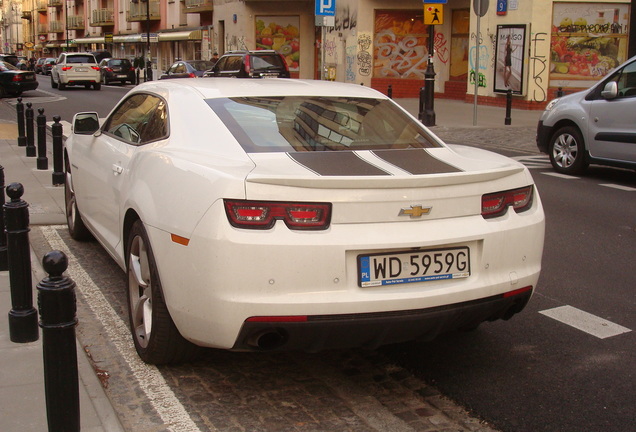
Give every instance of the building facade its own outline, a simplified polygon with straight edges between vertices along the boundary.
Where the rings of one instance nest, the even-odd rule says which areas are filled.
[[[418,0],[179,0],[2,0],[0,41],[4,51],[22,55],[55,57],[63,50],[109,50],[115,57],[150,58],[156,76],[178,59],[209,59],[213,53],[239,49],[275,49],[286,58],[293,77],[327,79],[366,85],[387,93],[390,85],[394,97],[418,97],[430,59],[435,73],[434,86],[437,97],[472,100],[476,91],[481,104],[504,105],[508,91],[513,95],[513,107],[541,110],[560,87],[566,90],[588,87],[613,67],[627,59],[632,2],[623,0],[567,1],[539,0],[502,0],[492,1],[448,0],[444,3],[424,4]],[[330,21],[316,18],[316,1],[333,7],[335,14]]]

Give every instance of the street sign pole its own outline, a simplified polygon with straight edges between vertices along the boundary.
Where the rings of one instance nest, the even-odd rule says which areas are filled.
[[[488,0],[474,0],[473,5],[477,18],[476,40],[475,59],[474,82],[474,96],[473,119],[473,126],[477,126],[477,109],[478,99],[479,77],[479,72],[480,66],[479,62],[480,52],[480,18],[485,15],[488,9]]]
[[[321,26],[321,44],[320,48],[321,52],[320,57],[320,80],[324,80],[326,71],[325,64],[325,51],[326,27],[329,26],[334,27],[336,0],[315,0],[315,25]]]

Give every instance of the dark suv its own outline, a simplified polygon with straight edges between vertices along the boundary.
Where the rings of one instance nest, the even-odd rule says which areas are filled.
[[[107,58],[102,60],[99,64],[101,75],[101,83],[107,85],[113,82],[118,82],[124,85],[127,81],[132,84],[136,84],[136,74],[131,62],[127,59],[119,58]]]
[[[209,70],[203,75],[207,77],[228,77],[251,78],[273,77],[290,78],[288,66],[283,56],[275,51],[271,50],[258,50],[256,51],[230,51],[221,56],[212,69]]]

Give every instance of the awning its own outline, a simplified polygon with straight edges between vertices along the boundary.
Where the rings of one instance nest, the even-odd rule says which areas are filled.
[[[170,32],[158,33],[159,42],[170,41],[193,40],[202,40],[202,30],[198,30],[186,31]]]
[[[100,37],[92,37],[78,38],[74,39],[74,40],[76,44],[83,43],[104,43],[104,37],[102,36]]]
[[[135,43],[142,42],[142,35],[138,34],[129,34],[127,35],[119,35],[113,36],[113,42],[116,43]],[[143,40],[145,41],[145,33],[144,36]]]
[[[60,44],[58,43],[48,43],[47,45],[46,43],[46,48],[56,48],[60,47]]]

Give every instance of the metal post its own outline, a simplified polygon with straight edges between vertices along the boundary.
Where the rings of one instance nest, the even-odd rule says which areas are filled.
[[[146,20],[146,26],[147,48],[146,70],[145,77],[145,81],[152,81],[152,66],[151,55],[150,32],[150,0],[146,0],[146,6],[147,4],[146,11],[147,15]]]
[[[42,330],[42,340],[46,402],[49,431],[80,432],[79,386],[75,329],[77,324],[76,309],[75,283],[69,278],[62,275],[68,266],[68,259],[62,251],[51,251],[44,256],[42,263],[44,270],[50,275],[38,283],[38,304],[40,312],[40,326]]]
[[[53,143],[53,163],[52,184],[55,186],[59,186],[64,184],[65,179],[63,155],[63,127],[60,122],[61,118],[60,116],[53,116],[54,124],[51,126]]]
[[[32,107],[32,103],[28,102],[26,105],[27,107],[25,112],[26,138],[27,136],[26,157],[36,157],[36,148],[34,142],[34,126],[33,122],[34,118],[34,112]]]
[[[422,123],[424,120],[424,106],[425,92],[425,88],[421,86],[419,93],[418,117],[418,118]]]
[[[0,187],[1,191],[0,202],[0,206],[3,210],[0,210],[0,271],[4,271],[8,270],[8,259],[7,242],[5,229],[4,216],[5,192],[4,184],[5,180],[4,175],[4,167],[0,165]]]
[[[18,127],[18,146],[25,147],[26,145],[25,126],[24,109],[24,105],[22,102],[22,98],[18,96],[16,107]]]
[[[562,87],[558,87],[558,89],[556,93],[556,97],[562,97],[564,94],[563,89]]]
[[[391,99],[393,98],[393,91],[392,86],[390,83],[388,86],[387,96]]]
[[[10,341],[18,343],[35,342],[39,337],[37,321],[37,310],[33,307],[30,250],[28,234],[30,230],[29,221],[28,204],[21,198],[24,192],[23,186],[19,183],[12,183],[5,189],[11,201],[3,205],[7,238],[8,261],[12,307],[9,313],[9,319]]]
[[[512,95],[512,90],[508,88],[506,96],[506,110],[505,125],[511,125],[511,115]]]
[[[37,142],[38,140],[37,148],[38,150],[37,167],[38,170],[47,170],[48,168],[47,146],[46,143],[46,117],[43,113],[45,112],[43,108],[38,109],[39,114],[36,119],[37,129]]]
[[[435,126],[436,121],[434,107],[434,93],[435,73],[433,64],[434,48],[434,26],[429,24],[429,32],[428,39],[429,37],[428,49],[429,53],[427,70],[425,72],[425,106],[423,122],[425,126]]]

